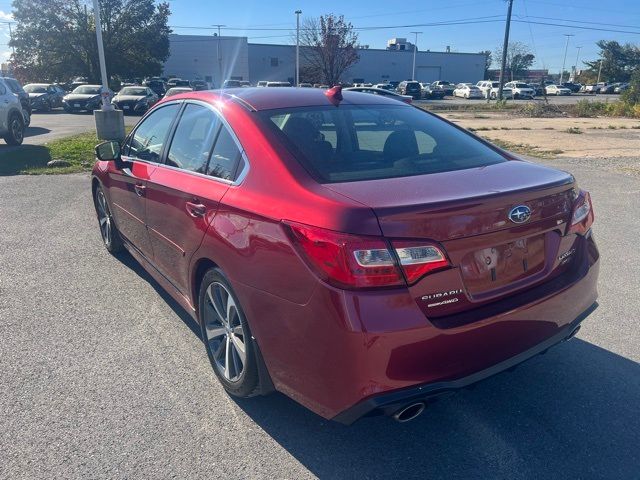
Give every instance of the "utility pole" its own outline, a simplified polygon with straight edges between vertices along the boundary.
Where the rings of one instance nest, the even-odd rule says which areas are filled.
[[[513,0],[508,0],[508,9],[505,30],[501,63],[500,75],[499,82],[498,99],[502,101],[503,95],[504,77],[509,41],[509,37],[511,18],[512,14]]]
[[[222,88],[223,82],[222,59],[220,48],[221,36],[221,27],[225,27],[227,25],[219,24],[215,24],[211,26],[213,26],[217,27],[218,31],[217,42],[217,52],[219,72],[219,88]]]
[[[412,76],[412,80],[416,80],[416,64],[417,44],[418,34],[422,34],[424,32],[409,32],[415,34],[415,40],[413,52],[413,59]]]
[[[7,26],[8,25],[10,41],[12,41],[12,33],[11,22],[6,22]],[[12,52],[14,56],[15,54],[15,48],[12,44]]]
[[[108,93],[109,90],[103,41],[102,36],[99,0],[93,0],[95,25],[98,49],[99,61],[102,84],[102,111],[109,111],[114,109],[110,101]]]
[[[297,10],[294,12],[296,15],[296,65],[295,86],[299,88],[300,80],[300,70],[299,55],[300,33],[300,15],[302,12],[301,10]]]
[[[562,67],[559,82],[561,86],[563,81],[563,76],[565,68],[567,52],[570,38],[571,37],[575,35],[571,34],[563,34],[566,38],[565,50],[564,55]]]

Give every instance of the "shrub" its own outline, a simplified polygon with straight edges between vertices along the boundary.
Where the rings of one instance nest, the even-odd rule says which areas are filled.
[[[584,132],[578,127],[571,127],[567,129],[566,128],[565,132],[571,134],[581,134]]]
[[[586,100],[581,100],[576,103],[574,108],[576,116],[581,117],[593,117],[607,113],[608,105],[607,103],[599,101],[591,101],[584,99]]]

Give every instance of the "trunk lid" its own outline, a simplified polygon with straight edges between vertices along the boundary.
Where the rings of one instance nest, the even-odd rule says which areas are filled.
[[[383,236],[395,239],[423,239],[441,243],[451,262],[453,269],[427,276],[410,288],[428,315],[449,315],[495,299],[541,282],[553,274],[561,243],[572,209],[574,180],[570,174],[526,161],[514,160],[485,167],[412,177],[325,185],[326,187],[371,207],[377,216]],[[519,224],[509,219],[510,212],[519,205],[530,208],[530,219]]]

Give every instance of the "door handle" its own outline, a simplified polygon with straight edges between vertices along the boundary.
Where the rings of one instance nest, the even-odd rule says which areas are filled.
[[[204,216],[206,212],[206,206],[200,203],[196,203],[187,201],[189,202],[186,202],[186,209],[188,214],[193,217],[204,217]]]
[[[134,189],[138,197],[142,197],[144,194],[146,188],[147,187],[142,184],[136,184],[134,187]]]

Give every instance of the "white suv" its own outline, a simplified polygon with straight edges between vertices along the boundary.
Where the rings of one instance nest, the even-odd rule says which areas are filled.
[[[483,93],[484,98],[496,99],[498,94],[499,86],[499,81],[479,81],[476,85]],[[503,88],[503,99],[509,99],[513,98],[513,93],[511,89],[505,86]]]
[[[528,85],[527,83],[515,81],[505,83],[505,86],[511,89],[513,93],[513,97],[516,99],[521,98],[528,98],[533,99],[535,95],[535,90]]]
[[[0,79],[0,134],[8,145],[19,145],[23,143],[25,127],[24,117],[20,100],[11,90],[4,80]]]

